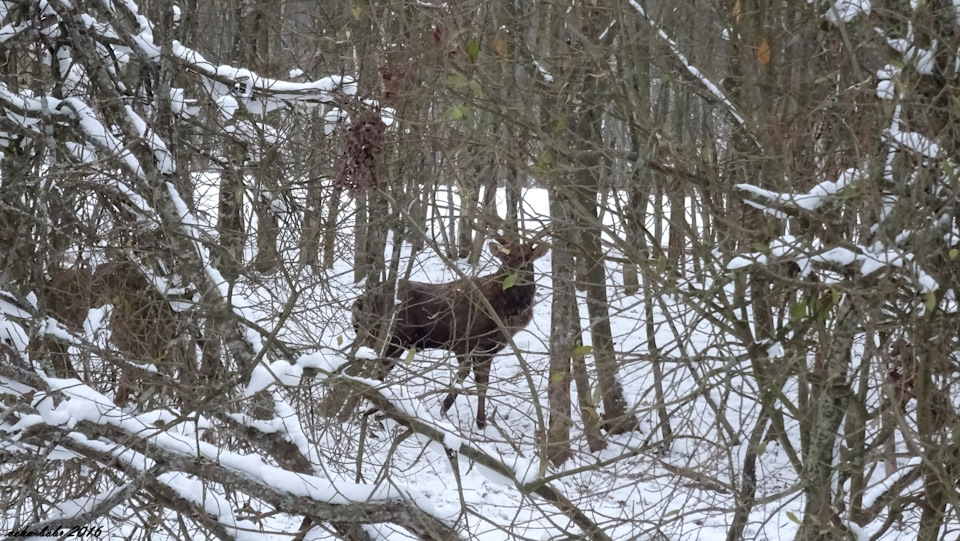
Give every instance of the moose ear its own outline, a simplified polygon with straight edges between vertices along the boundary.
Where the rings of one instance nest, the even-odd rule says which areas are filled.
[[[504,246],[499,242],[495,241],[491,241],[488,245],[490,252],[495,256],[501,259],[503,259],[509,255],[510,251]]]
[[[549,250],[549,244],[545,243],[541,243],[532,250],[531,255],[531,259],[537,259],[545,255]]]

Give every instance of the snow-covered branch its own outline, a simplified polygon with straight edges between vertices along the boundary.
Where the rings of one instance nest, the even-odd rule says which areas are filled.
[[[537,469],[526,463],[523,468],[511,468],[480,449],[466,443],[459,438],[430,422],[425,421],[401,401],[389,399],[380,389],[377,382],[346,376],[338,376],[330,381],[330,385],[343,385],[369,401],[386,416],[397,423],[412,430],[417,434],[440,446],[442,451],[451,461],[458,460],[458,455],[468,459],[487,471],[491,477],[509,482],[523,493],[529,492],[541,497],[556,508],[582,530],[582,538],[600,541],[612,541],[600,526],[569,500],[559,490],[537,478]]]
[[[116,503],[115,493],[143,484],[150,486],[158,483],[207,510],[230,532],[242,526],[221,496],[211,494],[200,500],[195,499],[204,492],[198,483],[226,484],[285,513],[308,517],[320,522],[390,522],[406,528],[423,539],[448,539],[455,536],[446,520],[435,516],[427,499],[415,490],[394,485],[366,485],[294,472],[266,463],[258,455],[244,455],[200,440],[194,432],[193,423],[181,421],[170,411],[152,411],[133,416],[113,404],[104,396],[78,381],[31,376],[12,367],[0,365],[0,378],[17,384],[17,392],[32,394],[32,408],[8,413],[0,431],[17,436],[17,448],[24,451],[57,443],[68,452],[91,458],[108,467],[118,467],[121,473],[132,477],[129,484],[103,494],[89,508],[105,512]],[[89,433],[99,434],[97,439],[88,438]],[[163,473],[153,469],[162,463]],[[14,388],[9,384],[3,387],[8,391]],[[71,515],[80,516],[81,509]]]
[[[646,13],[643,7],[635,0],[630,0],[630,4],[643,18],[647,20],[651,27],[667,45],[672,54],[672,59],[676,62],[682,73],[685,73],[698,83],[698,89],[702,90],[701,95],[712,102],[721,104],[740,126],[746,127],[744,117],[716,84],[715,84],[695,66],[691,63],[681,51],[675,41],[652,19]]]

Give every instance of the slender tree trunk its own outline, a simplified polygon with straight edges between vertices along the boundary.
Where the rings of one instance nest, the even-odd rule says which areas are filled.
[[[278,219],[273,208],[273,203],[279,197],[280,187],[273,182],[274,177],[272,173],[279,158],[275,148],[260,134],[258,154],[261,162],[251,172],[256,190],[251,201],[257,219],[255,269],[264,275],[275,272],[279,264],[279,257],[277,245],[279,233]],[[247,0],[241,7],[242,18],[238,21],[240,28],[237,45],[241,60],[262,75],[271,75],[279,52],[273,46],[280,31],[282,20],[281,13],[282,3],[268,0]]]
[[[459,241],[457,235],[457,224],[461,217],[455,204],[454,189],[454,184],[447,183],[447,189],[448,227],[440,232],[447,231],[446,238],[443,238],[443,244],[447,249],[447,253],[448,257],[454,259],[459,257]]]
[[[736,507],[730,528],[726,536],[726,541],[739,541],[743,538],[743,534],[755,501],[757,481],[756,469],[757,451],[762,441],[762,437],[769,423],[768,419],[762,412],[751,433],[748,443],[747,451],[744,461],[739,489],[735,495],[736,501]]]
[[[227,146],[229,166],[222,171],[220,181],[217,230],[219,235],[219,269],[226,280],[233,282],[237,279],[243,264],[243,251],[246,237],[243,220],[243,205],[245,190],[241,166],[246,155],[246,146],[229,140]]]
[[[596,205],[596,183],[593,176],[599,164],[593,166],[584,164],[578,172],[577,228],[580,232],[581,248],[580,258],[584,263],[584,275],[593,352],[597,367],[598,382],[603,400],[607,429],[613,433],[620,433],[637,429],[636,417],[627,413],[627,406],[622,387],[617,379],[618,363],[612,337],[606,288],[606,277]]]
[[[948,327],[956,323],[955,317],[949,324],[938,309],[919,321],[918,344],[918,358],[915,389],[917,416],[917,438],[923,454],[923,498],[920,503],[921,514],[917,541],[939,541],[949,504],[955,510],[960,498],[957,489],[959,460],[957,442],[958,415],[951,403],[951,398],[941,387],[942,373],[950,370],[950,354],[946,349],[946,341],[941,338],[951,333]]]
[[[257,218],[257,249],[253,267],[261,274],[269,274],[275,272],[279,265],[279,254],[277,245],[279,232],[279,220],[273,208],[279,194],[275,190],[272,182],[266,182],[270,177],[269,172],[261,172],[257,200],[255,211]]]
[[[625,221],[626,243],[636,249],[635,253],[628,252],[624,254],[628,260],[624,265],[623,277],[626,295],[635,295],[639,290],[640,282],[639,275],[639,265],[650,265],[650,253],[645,222],[649,196],[648,189],[652,181],[651,175],[646,167],[637,167],[635,173],[628,182],[628,202],[625,211]],[[643,157],[646,153],[642,148],[635,126],[631,126],[633,145],[636,152]]]
[[[630,100],[641,105],[633,111],[635,121],[629,124],[629,143],[637,157],[633,167],[634,174],[627,180],[627,205],[624,227],[626,234],[626,242],[637,249],[637,254],[627,254],[628,260],[623,267],[623,278],[624,292],[628,295],[635,295],[640,289],[639,265],[649,264],[650,258],[649,250],[645,252],[642,247],[646,247],[646,217],[650,194],[649,190],[653,180],[651,173],[645,162],[650,159],[650,148],[640,133],[641,128],[647,130],[653,128],[650,91],[650,47],[645,38],[635,40],[627,58],[620,59],[620,65],[624,75],[633,79],[634,83],[628,88],[636,93]],[[636,25],[633,29],[638,35],[646,36],[641,27],[642,21],[635,20],[631,23]]]
[[[571,415],[570,383],[571,377],[571,360],[577,347],[582,344],[576,293],[572,285],[576,272],[569,232],[574,228],[569,204],[557,189],[550,189],[550,210],[554,233],[551,259],[553,287],[551,315],[550,348],[550,366],[548,384],[549,420],[546,441],[546,456],[555,465],[560,465],[571,457],[570,437]]]
[[[195,211],[193,182],[190,177],[189,153],[180,151],[186,147],[179,141],[185,136],[185,132],[175,120],[171,105],[171,88],[177,73],[172,51],[174,40],[183,42],[184,25],[174,23],[174,4],[172,0],[162,0],[149,5],[156,13],[154,20],[158,21],[153,34],[161,41],[159,84],[156,93],[157,105],[153,123],[153,127],[166,145],[177,168],[174,174],[176,189],[191,211]]]
[[[478,212],[479,200],[479,184],[478,179],[479,171],[482,166],[478,165],[472,170],[461,175],[462,181],[458,183],[460,200],[460,211],[458,223],[457,250],[457,258],[466,259],[471,257],[475,250],[474,241],[474,230]]]
[[[594,452],[607,448],[607,442],[602,432],[603,428],[597,406],[592,395],[592,388],[585,359],[586,352],[580,348],[582,341],[578,341],[577,346],[574,350],[572,361],[573,377],[576,384],[578,405],[583,423],[583,431],[590,451]],[[578,336],[582,334],[579,317],[576,319]]]
[[[656,407],[659,421],[659,425],[664,442],[669,442],[672,438],[672,429],[664,391],[662,367],[659,348],[656,337],[656,326],[654,318],[654,294],[649,280],[644,280],[644,307],[645,329],[647,336],[647,348],[651,358],[651,368],[653,373]],[[645,246],[646,242],[641,240],[644,246],[643,252],[646,252]]]
[[[369,195],[365,192],[357,193],[354,199],[356,210],[356,215],[354,227],[355,250],[354,263],[354,282],[357,283],[364,279],[370,271],[371,261],[371,255],[368,251],[370,244],[368,236],[372,233],[370,223],[370,216],[367,205]],[[328,215],[328,222],[330,218]]]
[[[28,180],[35,177],[27,162],[30,155],[38,145],[25,142],[23,138],[11,135],[8,146],[4,150],[4,157],[0,162],[0,275],[4,275],[5,279],[19,286],[29,282],[32,272],[41,273],[42,265],[35,264],[35,244],[33,231],[34,225],[26,218],[32,214],[24,204],[28,195],[37,190]]]
[[[505,189],[506,209],[506,216],[504,225],[504,229],[508,231],[520,231],[520,210],[522,202],[522,193],[524,173],[520,168],[518,164],[521,158],[512,151],[508,151],[508,157],[506,183]]]
[[[415,223],[421,231],[428,232],[427,210],[429,206],[429,201],[427,193],[433,189],[430,182],[425,182],[421,179],[411,177],[408,183],[407,190],[412,203],[409,210],[410,214],[410,219]],[[411,251],[411,257],[415,257],[424,247],[425,235],[416,234],[410,235]],[[426,171],[433,168],[425,165],[421,170]]]
[[[568,102],[572,140],[566,161],[573,165],[571,195],[580,243],[578,262],[582,262],[583,279],[586,291],[593,354],[596,361],[598,384],[604,407],[605,428],[612,433],[621,433],[638,429],[637,418],[628,410],[622,387],[618,380],[618,361],[613,341],[606,287],[606,273],[601,236],[602,223],[598,214],[597,196],[601,187],[610,185],[600,176],[605,169],[599,149],[603,148],[601,111],[596,104],[601,103],[602,90],[600,80],[594,73],[605,73],[609,68],[601,62],[593,65],[580,65],[571,71],[575,94]],[[581,18],[583,36],[598,36],[604,19],[598,16],[600,12],[585,4],[576,15]],[[575,55],[578,45],[575,40],[571,40],[566,51]]]
[[[497,229],[500,222],[496,207],[496,193],[498,182],[494,168],[486,167],[485,180],[483,184],[484,191],[480,209],[477,215],[476,226],[477,232],[468,261],[470,265],[475,266],[479,263],[480,257],[483,252],[483,244],[490,232]]]
[[[299,265],[302,269],[308,266],[317,273],[321,267],[319,263],[321,237],[323,232],[322,223],[322,208],[323,204],[322,189],[319,179],[314,179],[307,188],[305,209],[303,213],[300,244]]]
[[[308,134],[311,151],[306,163],[309,171],[314,172],[307,179],[308,183],[302,220],[299,262],[300,268],[309,267],[314,273],[318,273],[325,267],[327,254],[327,222],[324,217],[325,178],[319,173],[330,170],[331,163],[327,152],[317,151],[319,149],[327,150],[331,147],[327,142],[329,136],[326,132],[326,126],[320,110],[312,112],[297,122],[309,123]],[[334,208],[330,214],[334,225],[338,217],[338,208]],[[331,252],[336,239],[336,230],[333,230],[334,237],[330,242]],[[339,190],[335,190],[335,195],[339,200]],[[332,199],[331,194],[325,194]],[[329,206],[333,201],[327,201]],[[323,254],[321,259],[321,249]]]
[[[806,503],[800,528],[796,537],[797,541],[826,541],[841,538],[844,534],[835,521],[839,511],[834,507],[831,478],[834,474],[834,453],[841,423],[846,412],[851,392],[847,378],[854,337],[859,328],[859,318],[849,298],[843,298],[840,302],[835,326],[829,334],[826,329],[820,329],[821,350],[815,363],[815,379],[812,386],[811,405],[815,410],[809,418],[809,425],[800,429],[811,433],[809,446],[803,458],[804,467],[801,478]]]
[[[686,275],[684,252],[685,239],[689,229],[686,218],[685,186],[670,182],[667,187],[670,212],[669,217],[668,243],[667,254],[668,269],[675,277],[682,277]],[[673,86],[674,139],[681,147],[690,139],[686,125],[685,118],[690,107],[689,91],[687,85],[677,84]]]
[[[342,187],[335,184],[331,194],[327,202],[327,211],[323,229],[323,267],[329,269],[333,267],[335,261],[337,242],[340,220],[340,208],[343,191]],[[359,212],[356,219],[360,219]],[[361,239],[355,239],[356,243]]]
[[[695,189],[691,192],[690,221],[691,249],[690,253],[691,257],[694,276],[698,279],[702,279],[703,275],[702,273],[703,267],[699,250],[693,249],[704,245],[703,239],[698,228],[697,215],[698,217],[698,210],[702,205]],[[686,261],[685,255],[680,256]]]
[[[840,482],[841,487],[849,478],[849,513],[851,522],[861,524],[864,518],[863,505],[863,499],[864,493],[867,488],[867,459],[866,438],[869,416],[864,406],[868,398],[871,369],[871,356],[864,354],[859,369],[858,387],[855,400],[851,401],[844,428],[844,433],[846,440],[846,447],[841,450],[841,461],[845,466],[841,473]]]

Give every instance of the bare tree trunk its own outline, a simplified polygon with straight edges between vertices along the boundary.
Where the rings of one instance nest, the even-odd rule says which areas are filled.
[[[490,231],[495,231],[500,224],[496,206],[496,192],[498,184],[495,167],[483,167],[485,179],[482,184],[484,191],[480,209],[477,213],[476,226],[477,233],[468,260],[470,265],[475,266],[479,263],[480,257],[483,252],[483,244]]]
[[[624,227],[626,234],[626,241],[629,247],[636,249],[634,254],[627,251],[624,255],[627,260],[624,264],[623,277],[626,295],[635,295],[639,290],[640,284],[639,273],[639,265],[650,265],[650,250],[648,244],[647,231],[645,222],[649,200],[649,194],[648,189],[652,182],[652,177],[647,167],[635,167],[635,172],[628,182],[628,202],[625,211]],[[641,156],[647,154],[643,149],[635,126],[631,126],[633,145],[635,151]]]
[[[429,201],[427,193],[433,189],[432,181],[427,181],[411,176],[407,187],[407,191],[411,200],[411,205],[409,210],[410,216],[410,220],[417,224],[420,230],[426,232],[428,229],[427,211],[429,206]],[[425,235],[416,234],[410,236],[411,250],[411,257],[415,257],[424,247]],[[424,165],[423,171],[431,170],[434,168]]]
[[[277,245],[279,232],[279,221],[274,209],[275,204],[278,200],[279,195],[275,184],[268,181],[271,177],[270,173],[265,171],[261,168],[257,168],[259,180],[258,182],[256,202],[254,209],[257,217],[257,249],[253,267],[261,274],[269,274],[275,272],[279,265],[279,254]]]
[[[177,71],[174,64],[172,51],[174,40],[183,42],[183,34],[188,28],[175,22],[174,4],[172,0],[161,0],[150,4],[149,8],[156,11],[155,19],[158,23],[155,28],[154,35],[160,38],[161,44],[159,83],[156,93],[157,105],[152,125],[167,147],[174,162],[180,165],[174,173],[175,185],[180,195],[191,211],[195,211],[194,196],[194,188],[187,165],[189,153],[181,151],[187,147],[181,143],[181,138],[187,137],[188,130],[184,130],[175,120],[171,104],[171,91]]]
[[[669,442],[672,438],[672,429],[665,396],[663,382],[663,375],[660,356],[660,352],[656,337],[656,326],[654,318],[654,305],[653,300],[655,294],[649,280],[645,279],[643,283],[644,296],[643,294],[645,326],[647,337],[647,348],[651,358],[651,366],[654,378],[655,404],[659,421],[659,426],[664,442]],[[644,247],[641,251],[648,252],[645,241],[641,240]]]
[[[625,22],[630,25],[629,32],[636,37],[631,42],[626,54],[618,58],[618,68],[625,79],[632,82],[628,86],[631,102],[638,105],[629,109],[633,122],[627,123],[626,145],[634,156],[631,166],[632,173],[625,179],[627,198],[624,220],[624,226],[627,244],[641,251],[641,242],[645,240],[647,207],[653,179],[648,163],[651,159],[650,144],[642,134],[654,128],[651,89],[651,34],[646,31],[646,22],[634,17]],[[624,282],[626,294],[633,295],[639,291],[639,265],[649,262],[649,253],[645,256],[646,262],[630,261],[624,264]]]
[[[302,221],[299,258],[299,266],[303,268],[309,266],[314,272],[318,272],[321,268],[319,259],[320,255],[321,239],[323,235],[322,220],[322,208],[323,204],[322,189],[319,179],[313,179],[307,189],[305,204]]]
[[[689,228],[686,222],[686,212],[685,187],[671,182],[667,187],[670,212],[669,221],[667,259],[669,272],[676,277],[682,277],[686,275],[684,252],[685,239]],[[673,125],[674,129],[673,137],[678,144],[683,145],[689,140],[685,119],[690,107],[689,89],[687,85],[675,84],[672,89],[674,121]]]
[[[460,212],[458,221],[457,254],[458,259],[468,259],[475,251],[474,240],[474,231],[477,218],[479,202],[479,185],[478,178],[482,165],[478,165],[461,175],[458,184],[460,200]]]
[[[830,480],[834,473],[834,453],[840,425],[846,411],[851,391],[846,380],[854,337],[859,328],[859,318],[849,298],[840,299],[835,326],[828,335],[827,329],[820,329],[820,335],[822,348],[815,363],[815,382],[812,386],[811,406],[815,409],[809,417],[809,425],[800,429],[811,432],[809,447],[803,458],[804,469],[802,476],[806,503],[800,528],[796,536],[797,541],[825,541],[835,539],[842,535],[834,521],[838,514],[833,501],[833,486]]]
[[[866,438],[869,415],[864,405],[868,403],[869,381],[873,365],[870,361],[871,356],[864,354],[858,371],[859,375],[856,394],[845,419],[844,430],[846,446],[841,448],[841,463],[845,465],[841,470],[839,478],[839,484],[844,486],[849,478],[849,512],[851,521],[858,524],[863,523],[864,516],[863,507],[863,498],[867,485],[867,457]]]
[[[268,274],[274,272],[279,266],[279,256],[277,248],[279,229],[278,219],[273,210],[273,204],[279,196],[280,187],[273,182],[274,177],[271,173],[279,156],[274,148],[267,148],[272,145],[260,133],[258,153],[260,163],[251,172],[254,182],[254,196],[251,201],[257,219],[255,268],[259,273]],[[280,31],[282,20],[281,13],[276,3],[266,0],[244,0],[239,7],[241,17],[238,23],[240,27],[236,44],[236,51],[244,62],[262,75],[272,75],[279,52],[273,46]]]
[[[364,191],[355,195],[354,200],[356,210],[354,228],[354,282],[357,283],[364,279],[370,273],[371,259],[371,255],[368,251],[370,247],[369,234],[372,233],[370,225],[370,216],[367,205],[369,198],[369,194]],[[328,223],[332,216],[331,214],[328,218]]]
[[[586,293],[593,352],[597,367],[598,382],[604,405],[606,429],[614,434],[638,429],[637,418],[632,414],[628,414],[622,387],[617,379],[618,363],[612,337],[606,288],[606,274],[601,243],[599,219],[596,213],[596,194],[597,184],[593,175],[598,169],[599,163],[581,165],[581,169],[577,173],[577,228],[580,232],[581,248],[580,258],[583,262]],[[580,122],[592,124],[592,118],[582,118]]]
[[[8,146],[4,150],[4,157],[0,162],[0,273],[13,283],[19,285],[27,282],[31,277],[32,271],[41,276],[40,265],[34,265],[36,247],[33,233],[24,235],[28,231],[32,232],[34,226],[27,217],[31,215],[30,209],[24,204],[28,194],[37,190],[29,181],[34,175],[27,161],[37,145],[28,143],[21,137],[15,137],[11,134]]]
[[[747,451],[742,468],[740,487],[735,496],[737,502],[731,526],[727,533],[726,541],[739,541],[743,538],[743,534],[755,502],[757,481],[756,463],[758,454],[757,450],[761,444],[763,435],[769,423],[768,417],[761,413],[751,433],[748,443]]]
[[[692,263],[693,276],[697,279],[703,280],[703,266],[700,251],[695,249],[705,244],[698,228],[698,223],[697,219],[698,213],[698,209],[702,206],[696,190],[691,190],[690,221],[690,252]],[[686,257],[684,254],[684,261]]]
[[[949,371],[951,354],[946,349],[946,342],[940,338],[954,332],[948,329],[955,324],[955,317],[946,318],[941,311],[936,310],[918,323],[918,358],[923,360],[917,364],[915,395],[916,399],[918,443],[922,449],[923,457],[922,468],[924,497],[920,504],[921,514],[917,541],[938,541],[943,527],[949,505],[956,509],[960,497],[957,490],[958,476],[960,472],[960,458],[958,454],[956,429],[958,417],[950,396],[941,387],[942,374]]]
[[[301,269],[309,267],[316,274],[322,270],[321,249],[325,250],[322,257],[326,257],[326,236],[325,221],[323,216],[326,175],[332,164],[327,150],[332,146],[327,141],[326,125],[322,115],[322,110],[318,109],[294,120],[298,126],[303,126],[310,151],[304,159],[310,175],[304,178],[307,184],[299,243],[299,258],[298,265]],[[337,217],[334,210],[334,224]]]
[[[572,359],[573,377],[577,387],[577,401],[583,424],[583,431],[590,451],[594,452],[607,448],[607,442],[602,432],[603,428],[597,406],[592,397],[592,388],[585,360],[586,351],[582,347],[582,341],[578,341],[577,346],[574,350]],[[582,334],[578,318],[576,319],[578,336]]]
[[[367,232],[364,237],[366,244],[363,250],[366,260],[365,267],[365,287],[361,300],[365,318],[361,320],[358,336],[368,336],[369,346],[379,353],[383,351],[388,332],[393,305],[394,292],[387,279],[385,252],[387,237],[387,228],[383,222],[370,222],[367,227]],[[368,192],[369,216],[387,217],[388,205],[385,195],[378,190]]]
[[[457,235],[457,224],[461,217],[455,204],[454,191],[454,184],[447,183],[447,190],[448,225],[447,229],[442,229],[440,233],[447,232],[446,238],[443,238],[443,244],[446,248],[448,257],[454,259],[459,257],[459,241]]]
[[[243,205],[245,190],[241,166],[246,155],[246,146],[234,141],[227,141],[227,153],[229,166],[223,169],[220,179],[219,201],[217,230],[219,235],[219,269],[226,280],[233,282],[239,276],[243,263],[243,254],[246,235],[243,220]]]
[[[580,252],[577,260],[581,265],[586,293],[593,353],[597,369],[598,386],[604,406],[605,428],[612,433],[621,433],[638,429],[637,417],[628,412],[622,387],[618,380],[618,361],[613,341],[606,287],[606,273],[601,236],[602,223],[598,214],[597,196],[602,186],[609,186],[601,177],[604,167],[599,149],[603,148],[601,109],[596,105],[582,107],[571,104],[599,104],[602,93],[600,79],[592,75],[593,70],[603,71],[607,68],[600,62],[594,65],[579,65],[570,72],[574,93],[568,101],[572,140],[565,160],[573,166],[569,198],[574,206],[575,221],[580,238]],[[581,18],[583,36],[598,36],[603,26],[603,20],[595,8],[585,5],[573,14]],[[577,40],[570,39],[564,54],[575,54],[578,46]]]
[[[571,362],[574,352],[582,343],[576,294],[572,284],[576,274],[570,232],[574,227],[569,204],[557,189],[551,189],[550,209],[554,235],[551,260],[553,286],[550,339],[550,365],[548,383],[549,420],[546,438],[546,456],[555,465],[560,465],[571,457],[570,437],[571,419],[571,401],[570,396]]]
[[[332,268],[336,257],[336,251],[337,233],[339,229],[340,219],[340,208],[343,191],[342,187],[335,185],[329,198],[327,204],[327,212],[323,229],[323,267],[328,269]],[[360,221],[359,208],[358,203],[358,212],[355,219]],[[355,242],[359,243],[360,239],[355,237]]]
[[[508,159],[505,191],[506,207],[506,214],[504,228],[508,231],[520,231],[520,211],[522,203],[522,195],[523,181],[525,174],[518,165],[521,158],[515,155],[515,151],[508,151]]]

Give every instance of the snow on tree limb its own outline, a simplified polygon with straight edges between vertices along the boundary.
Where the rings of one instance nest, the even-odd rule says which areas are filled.
[[[779,207],[792,207],[809,211],[817,210],[826,203],[831,196],[836,196],[847,186],[864,176],[863,172],[857,169],[850,168],[842,172],[835,181],[827,180],[816,185],[805,193],[782,193],[765,189],[749,184],[737,184],[736,188],[750,193],[770,201],[770,203]]]
[[[43,377],[27,379],[21,383],[34,384],[33,413],[20,412],[18,422],[3,427],[7,433],[23,433],[22,443],[29,443],[31,435],[51,429],[62,431],[56,441],[75,442],[65,447],[75,452],[82,452],[81,447],[100,454],[109,447],[111,459],[126,455],[125,449],[136,452],[123,462],[142,472],[160,461],[171,471],[183,471],[219,483],[234,483],[249,490],[249,494],[264,498],[283,509],[307,511],[313,503],[327,506],[325,511],[312,511],[324,520],[333,520],[346,512],[338,511],[334,507],[370,503],[383,506],[374,509],[398,511],[409,502],[418,502],[415,516],[437,528],[443,523],[439,517],[426,518],[430,511],[424,507],[425,498],[415,490],[392,485],[369,485],[352,483],[342,479],[329,479],[293,472],[267,464],[258,455],[243,455],[196,439],[189,421],[169,426],[177,419],[168,411],[155,411],[132,415],[113,404],[108,398],[78,381]],[[105,447],[102,442],[91,440],[72,431],[85,423],[102,434],[116,442]],[[0,367],[0,377],[20,380],[21,374],[11,367]]]
[[[562,492],[541,479],[524,479],[524,472],[518,479],[518,472],[480,449],[468,444],[425,421],[413,412],[408,411],[407,405],[390,399],[378,389],[380,382],[340,375],[334,381],[349,388],[371,402],[378,409],[390,419],[443,446],[451,460],[456,460],[456,453],[491,471],[497,476],[507,480],[522,492],[536,494],[555,507],[582,530],[582,538],[600,541],[610,541],[610,537],[588,516],[564,496]]]
[[[927,158],[934,159],[938,157],[940,153],[940,148],[938,144],[922,134],[911,131],[903,131],[900,126],[901,122],[901,112],[902,106],[899,102],[895,107],[893,118],[890,127],[883,133],[887,138],[897,146],[903,149],[912,151]]]
[[[855,17],[861,13],[869,15],[871,10],[870,0],[838,0],[830,6],[824,16],[832,24],[837,25],[852,21]]]
[[[77,528],[84,526],[107,514],[116,507],[123,504],[137,492],[145,483],[152,472],[145,472],[124,484],[102,492],[76,499],[72,501],[58,502],[55,515],[32,525],[33,530],[40,531],[46,528],[51,530]]]
[[[69,451],[94,458],[111,467],[121,466],[121,472],[136,478],[161,463],[168,473],[182,472],[207,482],[228,483],[251,496],[264,501],[284,512],[313,517],[321,521],[393,522],[432,540],[431,532],[446,540],[453,534],[448,520],[433,515],[429,500],[415,490],[390,484],[376,485],[357,484],[343,479],[330,479],[294,472],[265,463],[260,456],[239,454],[200,440],[193,434],[190,421],[177,423],[177,418],[167,410],[131,415],[115,405],[106,397],[78,381],[33,376],[0,364],[0,378],[8,378],[27,386],[24,391],[33,394],[32,411],[23,410],[16,414],[17,423],[1,425],[6,433],[20,434],[19,446],[42,442],[58,443]],[[169,486],[182,495],[182,486],[171,477],[162,475],[154,481]],[[99,433],[99,438],[95,440],[73,430],[82,428],[84,433]]]
[[[59,3],[45,4],[44,11],[62,21],[70,46],[58,50],[69,88],[80,88],[92,82],[101,92],[110,87],[117,100],[107,102],[119,105],[126,91],[118,78],[119,61],[132,53],[141,64],[159,66],[159,45],[154,40],[151,25],[137,10],[136,4],[129,1],[116,3],[101,1],[109,22],[99,22],[89,14],[80,12],[78,7]],[[214,102],[227,95],[251,114],[259,115],[295,103],[338,105],[342,97],[356,95],[357,87],[354,78],[346,76],[330,76],[307,82],[292,82],[262,77],[252,71],[209,62],[194,50],[174,41],[171,56],[181,68],[201,75]],[[123,130],[127,136],[142,138],[153,151],[160,171],[167,173],[176,169],[163,141],[131,107],[125,106],[126,119],[112,119],[131,128]],[[25,127],[37,122],[40,110],[37,100],[46,98],[27,98],[15,95],[4,86],[0,93],[0,101],[11,105],[13,109],[26,109],[28,114],[7,113],[7,117],[16,120]],[[185,97],[183,89],[171,89],[171,104],[175,114],[187,118],[197,113],[192,100]],[[80,119],[97,118],[98,114],[88,114],[94,107],[75,103],[74,108],[82,113]],[[89,134],[103,141],[108,130],[88,130]],[[119,153],[121,157],[133,171],[140,169],[131,162],[129,153]],[[13,37],[14,29],[6,27],[0,37]],[[53,24],[49,31],[59,33],[61,27]]]
[[[630,4],[640,15],[646,19],[657,34],[667,45],[679,67],[690,75],[695,80],[699,82],[701,86],[707,93],[706,97],[710,100],[722,104],[728,112],[740,126],[746,127],[744,116],[740,114],[735,106],[717,86],[697,68],[690,63],[674,40],[669,37],[664,30],[657,25],[652,19],[648,17],[643,7],[635,0],[630,0]]]

